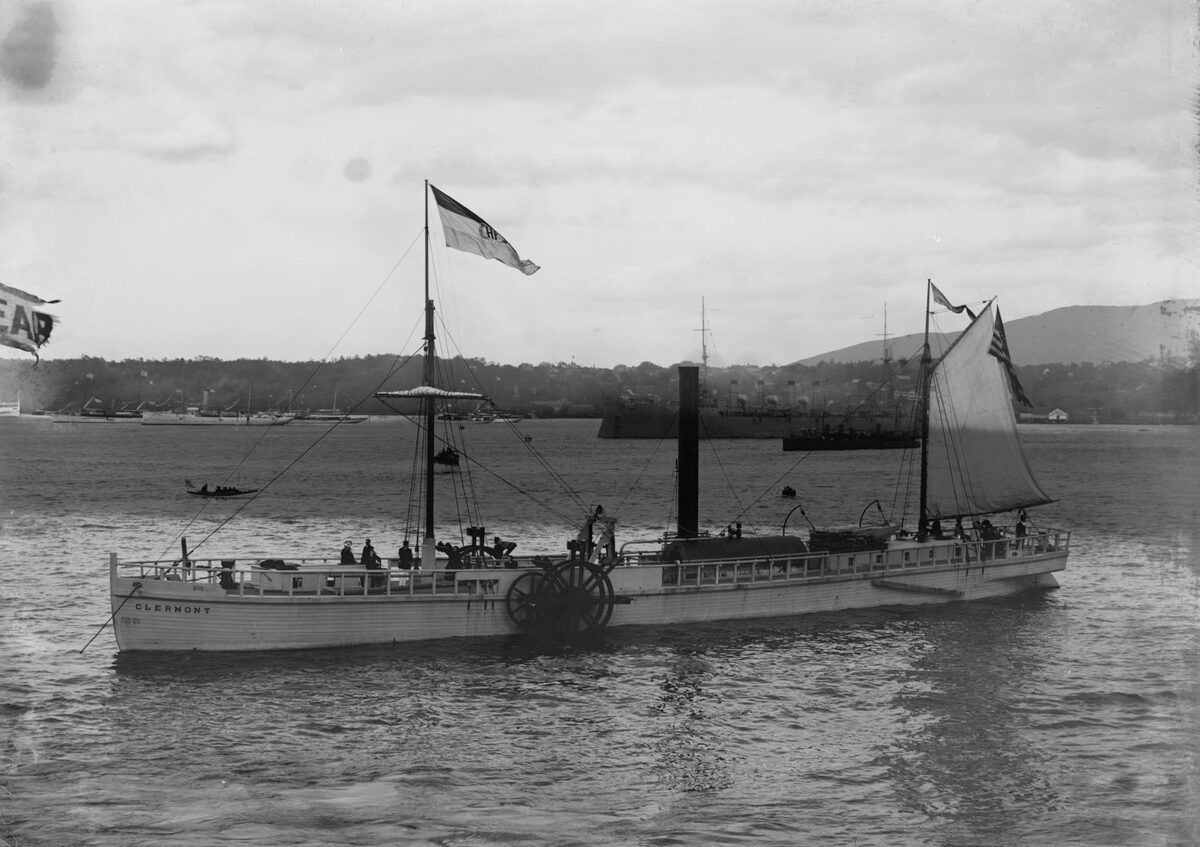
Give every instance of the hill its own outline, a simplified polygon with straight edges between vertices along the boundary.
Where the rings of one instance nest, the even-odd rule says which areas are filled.
[[[1190,361],[1200,349],[1200,299],[1179,299],[1138,306],[1070,306],[1028,317],[1004,321],[1014,362],[1019,365],[1084,362]],[[875,339],[800,360],[799,365],[814,365],[823,361],[845,363],[882,358],[882,343]],[[922,345],[921,333],[894,337],[890,342],[893,358],[914,356]],[[935,349],[945,344],[945,337],[934,340]]]

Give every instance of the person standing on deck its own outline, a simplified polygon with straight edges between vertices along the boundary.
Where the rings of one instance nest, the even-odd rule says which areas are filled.
[[[367,538],[363,547],[359,561],[362,566],[373,569],[380,566],[381,560],[374,549],[369,538]]]

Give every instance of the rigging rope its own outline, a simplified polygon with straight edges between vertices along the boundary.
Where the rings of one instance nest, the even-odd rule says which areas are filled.
[[[362,307],[301,385],[307,386],[321,370],[381,292],[418,243],[424,232],[423,227],[387,273]],[[287,472],[340,424],[339,419],[312,444],[247,500],[242,502],[241,506],[214,527],[190,552],[197,550]],[[223,479],[240,478],[240,470],[274,428],[268,426],[252,444],[230,473]],[[173,545],[186,535],[191,527],[211,504],[207,500],[167,547],[161,555],[166,557]],[[413,357],[409,356],[398,366],[394,366],[372,392],[377,390]],[[353,414],[371,394],[358,400],[350,410]]]
[[[338,420],[321,434],[281,470],[272,477],[255,493],[229,515],[215,525],[188,553],[195,552],[257,499],[313,450],[342,423]],[[377,391],[413,357],[409,356],[389,370],[377,384],[371,392]],[[181,532],[176,536],[175,541],[186,536],[187,529],[199,518],[203,511],[192,518]],[[363,402],[361,399],[355,408]]]

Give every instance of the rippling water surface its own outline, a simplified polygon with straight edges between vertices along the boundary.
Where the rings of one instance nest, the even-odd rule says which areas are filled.
[[[1196,428],[1041,427],[1022,430],[1034,464],[1056,503],[1037,511],[1037,522],[1072,528],[1072,557],[1060,590],[991,602],[832,614],[747,623],[612,630],[581,642],[443,642],[399,647],[239,655],[119,656],[108,629],[107,552],[135,559],[175,554],[181,533],[209,555],[237,552],[333,555],[346,537],[390,550],[403,534],[411,434],[403,423],[371,423],[337,430],[227,525],[237,503],[203,504],[183,494],[184,477],[218,483],[242,461],[237,481],[262,485],[323,432],[299,426],[263,431],[55,424],[25,419],[0,422],[0,726],[0,845],[720,844],[1167,845],[1200,843],[1200,698],[1198,694],[1200,442]],[[501,425],[464,430],[469,454],[496,456],[472,470],[489,532],[521,540],[522,553],[572,536],[580,506],[541,479],[530,445],[575,485],[584,504],[603,502],[626,539],[670,527],[673,444],[595,440],[596,421],[521,423],[532,442],[506,448]],[[718,529],[737,517],[764,531],[777,529],[792,505],[776,492],[791,483],[814,522],[850,523],[873,497],[891,502],[898,454],[781,454],[777,442],[717,442],[703,448],[701,521]]]

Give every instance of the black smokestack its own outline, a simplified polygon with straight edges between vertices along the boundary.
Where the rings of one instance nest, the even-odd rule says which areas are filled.
[[[698,536],[698,461],[699,419],[699,368],[695,366],[678,366],[680,388],[678,438],[678,470],[679,478],[677,535],[682,538],[694,538]]]

